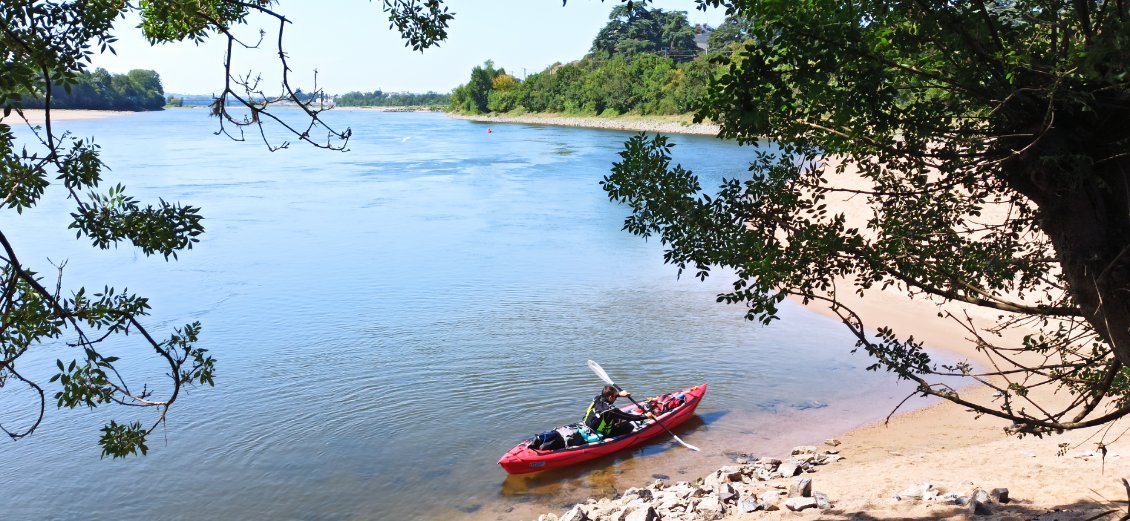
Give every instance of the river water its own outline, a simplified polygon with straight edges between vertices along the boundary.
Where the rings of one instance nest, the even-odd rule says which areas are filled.
[[[213,134],[217,124],[201,110],[184,109],[64,123],[78,137],[96,137],[114,182],[145,201],[160,197],[202,207],[207,231],[198,245],[174,262],[145,257],[126,246],[99,252],[69,232],[61,194],[21,217],[9,210],[0,214],[0,225],[27,262],[54,280],[52,264],[65,259],[64,288],[122,286],[150,298],[154,310],[144,323],[161,337],[192,319],[203,322],[202,344],[218,359],[217,387],[192,389],[176,404],[166,425],[154,434],[147,457],[100,461],[97,431],[112,410],[49,412],[43,426],[29,439],[3,442],[0,519],[299,519],[303,520],[528,519],[595,494],[607,494],[659,478],[693,480],[741,453],[772,456],[883,416],[912,389],[867,370],[867,356],[850,353],[852,338],[834,322],[786,302],[780,320],[767,327],[743,320],[744,308],[714,302],[731,281],[722,275],[699,282],[662,263],[662,247],[620,231],[626,209],[610,202],[598,184],[631,133],[528,125],[488,125],[417,113],[331,112],[327,119],[354,132],[348,153],[319,151],[300,145],[273,154],[252,139],[243,144]],[[694,454],[664,437],[625,453],[563,471],[508,478],[495,461],[528,435],[578,419],[602,383],[584,364],[595,359],[624,387],[643,397],[702,383],[711,385],[696,417],[676,432],[704,452]],[[722,177],[744,175],[753,151],[709,137],[675,136],[675,159],[715,186]],[[13,426],[26,416],[26,393],[0,388],[0,421]],[[20,364],[29,375],[49,375],[56,359],[75,355],[51,345]],[[143,359],[145,346],[128,344]]]

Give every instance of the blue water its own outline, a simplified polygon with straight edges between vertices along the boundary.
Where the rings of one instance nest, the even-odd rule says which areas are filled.
[[[38,433],[20,442],[3,441],[0,519],[345,519],[532,518],[588,496],[647,483],[658,476],[692,480],[741,453],[772,455],[884,416],[911,388],[865,370],[866,356],[849,354],[853,341],[841,325],[788,303],[769,327],[742,320],[744,308],[714,303],[730,281],[724,275],[700,282],[663,264],[661,246],[620,231],[627,210],[610,202],[598,184],[631,133],[523,125],[483,125],[438,115],[335,111],[327,119],[355,133],[348,152],[326,152],[299,145],[273,154],[253,140],[242,144],[213,134],[217,124],[202,111],[186,109],[63,123],[79,137],[96,136],[115,182],[145,201],[160,197],[202,207],[207,231],[198,245],[175,262],[146,257],[126,247],[97,252],[67,229],[66,205],[56,187],[42,206],[22,215],[0,212],[0,226],[26,261],[54,279],[52,264],[67,258],[63,288],[117,286],[148,296],[155,311],[143,323],[161,337],[192,319],[204,323],[201,342],[218,360],[217,387],[192,389],[176,404],[165,427],[155,433],[149,457],[100,461],[97,430],[113,410],[49,412]],[[696,418],[676,431],[704,451],[695,454],[665,439],[572,470],[508,478],[495,461],[525,436],[577,419],[602,384],[584,364],[595,359],[622,385],[642,397],[709,381],[710,388]],[[676,136],[675,159],[715,186],[723,176],[744,175],[752,151],[710,137]],[[29,375],[50,375],[55,359],[74,357],[56,345],[21,362]],[[26,417],[26,394],[0,388],[0,422]],[[136,359],[150,356],[140,344],[124,344]],[[142,363],[132,366],[141,378],[154,368]]]

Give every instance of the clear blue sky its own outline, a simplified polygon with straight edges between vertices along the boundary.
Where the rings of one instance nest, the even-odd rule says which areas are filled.
[[[555,62],[569,62],[580,58],[589,50],[593,37],[607,21],[611,9],[621,2],[617,0],[571,0],[563,7],[560,0],[448,0],[444,3],[456,15],[449,28],[447,41],[439,47],[416,53],[405,47],[397,32],[388,28],[387,16],[382,13],[380,0],[285,0],[274,8],[293,21],[285,30],[285,47],[291,68],[291,86],[309,91],[313,89],[314,69],[318,71],[318,85],[331,95],[350,91],[423,92],[447,92],[468,80],[471,68],[489,59],[518,77],[542,70]],[[212,94],[223,86],[223,57],[226,37],[214,37],[200,46],[189,43],[166,44],[152,47],[142,38],[136,17],[118,21],[115,27],[117,56],[108,53],[94,57],[94,65],[118,74],[137,68],[157,70],[167,93]],[[260,51],[238,50],[233,65],[234,72],[262,74],[267,94],[277,94],[279,79],[275,49],[277,25],[272,18],[256,17],[238,32],[251,41],[257,40],[259,28],[268,31]],[[716,27],[725,18],[720,9],[706,13],[696,10],[694,0],[657,0],[651,5],[666,10],[686,11],[691,23],[707,23]]]

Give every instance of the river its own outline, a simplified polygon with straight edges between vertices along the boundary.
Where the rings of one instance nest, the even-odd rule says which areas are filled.
[[[883,416],[912,389],[887,375],[866,372],[867,356],[850,353],[852,338],[835,322],[787,302],[769,327],[743,320],[744,308],[714,302],[731,280],[723,274],[701,282],[662,263],[662,245],[620,231],[628,210],[609,201],[599,184],[631,132],[461,121],[430,113],[330,112],[326,119],[354,131],[348,152],[319,151],[299,144],[273,154],[252,138],[242,144],[214,134],[217,123],[202,110],[182,109],[62,123],[78,137],[94,136],[111,171],[108,178],[143,200],[168,199],[202,207],[207,233],[175,262],[146,257],[126,246],[100,252],[67,230],[67,207],[56,187],[41,206],[18,217],[11,209],[0,215],[0,225],[28,264],[53,275],[50,263],[67,259],[63,287],[124,287],[150,298],[154,313],[143,322],[162,337],[192,319],[203,322],[201,342],[219,361],[215,388],[192,388],[174,407],[166,425],[153,434],[149,456],[100,460],[97,431],[112,410],[49,412],[39,431],[25,441],[5,441],[0,519],[299,519],[303,520],[522,519],[659,478],[692,480],[744,453],[772,456]],[[696,417],[675,432],[704,451],[696,454],[663,437],[637,449],[564,471],[509,478],[495,463],[504,452],[529,435],[578,419],[603,384],[584,364],[595,359],[624,387],[643,397],[702,383],[711,385]],[[708,189],[727,176],[745,175],[752,150],[706,136],[673,136],[675,160],[700,175]],[[21,363],[30,374],[49,375],[55,359],[75,356],[50,345]],[[24,395],[0,388],[0,412],[19,418]],[[150,356],[137,344],[133,356]]]

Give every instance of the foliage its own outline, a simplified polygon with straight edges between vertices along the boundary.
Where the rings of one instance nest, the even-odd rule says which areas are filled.
[[[749,39],[753,31],[753,24],[751,20],[747,18],[736,18],[732,16],[727,16],[721,25],[707,36],[707,44],[709,52],[720,52],[732,45],[742,43]]]
[[[695,101],[704,96],[711,77],[720,68],[702,57],[689,62],[677,63],[669,58],[653,54],[641,54],[630,57],[617,55],[607,58],[590,56],[568,64],[556,64],[521,81],[493,68],[476,67],[487,75],[496,74],[488,87],[485,76],[478,81],[476,89],[487,89],[487,104],[485,109],[470,101],[471,84],[459,86],[452,94],[451,110],[473,113],[521,111],[562,113],[587,116],[624,114],[657,115],[685,114],[693,110]]]
[[[419,107],[444,108],[451,104],[451,95],[432,92],[422,94],[410,93],[388,93],[378,90],[370,93],[349,92],[336,97],[335,102],[338,106],[373,107]]]
[[[453,90],[451,110],[475,114],[490,112],[546,112],[585,116],[611,117],[623,114],[656,115],[685,114],[693,110],[695,101],[703,97],[713,72],[721,70],[719,66],[710,64],[694,43],[695,29],[688,22],[685,13],[646,8],[646,2],[630,3],[614,7],[606,25],[595,38],[591,54],[569,64],[555,64],[521,81],[493,68],[492,61],[472,71],[471,81]]]
[[[67,85],[59,84],[51,86],[54,93],[53,107],[63,109],[120,110],[125,111],[159,110],[163,108],[166,102],[159,75],[153,70],[133,70],[126,74],[112,74],[100,67],[93,72],[81,71],[75,78],[75,83]],[[40,93],[35,93],[24,97],[21,104],[26,108],[44,108],[46,102]]]
[[[648,9],[645,2],[628,3],[614,7],[609,17],[609,21],[598,33],[593,42],[591,53],[595,55],[615,56],[619,55],[628,57],[644,53],[657,54],[668,57],[678,62],[690,61],[700,52],[694,41],[695,31],[688,23],[685,12],[668,12],[661,9]]]
[[[749,175],[726,180],[713,194],[703,192],[695,175],[670,164],[670,144],[663,137],[631,139],[604,184],[611,198],[632,209],[624,228],[641,236],[659,235],[668,261],[703,278],[720,266],[736,270],[733,289],[718,300],[746,303],[750,320],[775,320],[779,303],[788,296],[825,303],[841,318],[876,365],[916,384],[917,392],[941,397],[1014,422],[1013,432],[1041,434],[1106,423],[1130,412],[1130,188],[1126,172],[1130,171],[1130,13],[1125,2],[1028,0],[929,3],[750,0],[702,0],[698,3],[725,7],[731,16],[753,21],[748,40],[732,55],[719,57],[727,70],[714,81],[696,117],[719,122],[721,135],[758,148]],[[842,295],[883,287],[899,288],[911,297],[984,309],[981,314],[941,306],[938,313],[960,323],[977,349],[992,359],[985,367],[938,365],[909,332],[862,321]],[[975,401],[938,380],[945,375],[962,376],[993,388],[993,401]],[[832,204],[848,197],[869,206],[870,214],[855,221]],[[1047,402],[1031,389],[1065,389],[1068,400]],[[1014,340],[1016,329],[1032,333]]]
[[[90,93],[118,93],[142,107],[158,106],[165,101],[159,78],[151,71],[139,70],[115,77],[103,70],[87,70],[92,53],[113,52],[112,24],[131,10],[140,13],[142,33],[153,43],[186,40],[200,42],[215,35],[226,39],[224,88],[211,107],[223,134],[242,140],[245,128],[255,128],[267,140],[263,125],[272,121],[303,141],[325,148],[343,148],[351,133],[331,130],[318,119],[324,94],[316,88],[307,94],[290,86],[282,31],[290,21],[269,8],[276,2],[265,0],[141,0],[137,5],[117,0],[71,1],[7,0],[0,3],[0,189],[4,199],[0,208],[14,220],[49,197],[64,197],[72,206],[70,228],[100,250],[128,243],[146,255],[159,255],[168,260],[194,247],[204,229],[198,208],[162,200],[146,204],[130,196],[120,184],[108,186],[98,144],[57,131],[51,112],[72,98],[84,99]],[[0,391],[11,393],[29,389],[39,402],[32,410],[5,410],[0,419],[0,430],[16,441],[32,434],[41,426],[49,391],[59,408],[126,406],[132,411],[155,411],[149,421],[109,419],[99,439],[103,456],[119,457],[148,452],[147,437],[163,423],[185,385],[214,385],[215,360],[197,344],[202,327],[196,321],[174,329],[162,340],[139,322],[150,312],[148,299],[107,286],[94,292],[81,288],[64,290],[64,263],[55,266],[56,278],[51,282],[33,266],[39,262],[21,258],[0,228]],[[254,75],[233,75],[231,62],[238,50],[258,46],[235,33],[254,16],[277,23],[281,95],[267,95]],[[383,0],[382,9],[412,47],[421,50],[442,41],[451,16],[438,0]],[[307,128],[293,128],[269,111],[277,101],[298,105],[310,117]],[[166,367],[161,378],[139,382],[128,377],[139,368],[149,369],[146,353]],[[61,353],[53,362],[54,374],[44,381],[29,375],[41,373],[35,362],[49,356],[48,351]],[[23,110],[33,103],[43,103],[43,123],[35,123]],[[12,125],[22,119],[28,133],[18,136]],[[233,105],[248,111],[249,117],[228,112]],[[316,135],[329,135],[325,143],[313,140]]]

